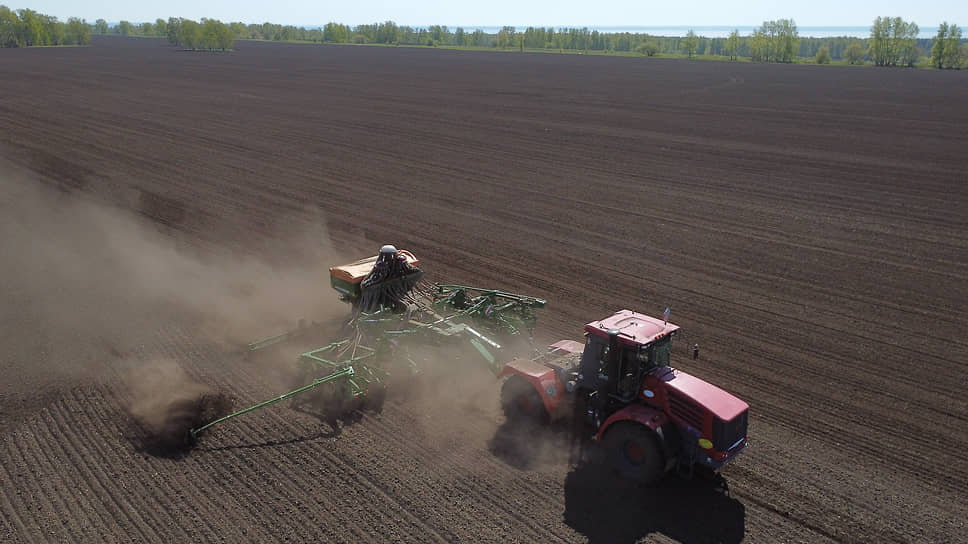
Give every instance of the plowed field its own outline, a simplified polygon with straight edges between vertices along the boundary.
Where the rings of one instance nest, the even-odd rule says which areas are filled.
[[[0,58],[0,542],[326,541],[503,542],[776,541],[966,542],[968,447],[968,73],[411,49],[240,43],[232,54],[185,53],[157,40],[99,39],[89,48],[3,49]],[[337,427],[280,404],[214,428],[188,456],[163,455],[149,447],[140,419],[156,396],[205,388],[232,396],[240,407],[287,391],[291,352],[243,358],[238,343],[281,331],[299,317],[335,321],[344,311],[329,288],[326,266],[372,254],[385,242],[413,250],[432,279],[498,287],[548,298],[535,341],[580,338],[582,324],[625,307],[659,315],[667,306],[684,332],[674,354],[677,365],[746,399],[751,405],[749,449],[724,470],[732,495],[725,496],[703,482],[669,478],[654,490],[599,485],[594,474],[572,465],[561,433],[517,437],[503,424],[495,381],[478,369],[438,376],[392,396],[383,411]]]

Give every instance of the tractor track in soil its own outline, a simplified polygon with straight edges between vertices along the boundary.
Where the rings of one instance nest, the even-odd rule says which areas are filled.
[[[927,71],[865,70],[553,55],[495,54],[399,48],[323,47],[240,42],[232,55],[178,54],[160,41],[98,38],[90,48],[5,50],[0,96],[0,227],[37,239],[35,247],[1,229],[0,336],[9,347],[0,356],[0,541],[237,541],[738,542],[803,541],[966,542],[964,492],[968,475],[958,453],[968,448],[968,341],[968,203],[965,198],[968,109],[960,96],[968,74]],[[547,298],[535,343],[577,337],[583,322],[626,306],[658,315],[667,305],[683,331],[674,355],[683,368],[750,402],[750,448],[724,471],[732,497],[672,478],[654,490],[613,489],[568,461],[569,441],[554,429],[531,436],[509,435],[497,404],[498,388],[485,374],[450,376],[388,399],[383,411],[334,428],[283,403],[212,428],[187,456],[157,456],[142,448],[145,432],[131,417],[133,370],[172,360],[190,380],[234,396],[238,408],[287,390],[285,363],[274,354],[250,359],[218,342],[177,290],[134,298],[124,282],[100,304],[80,297],[74,309],[49,302],[100,285],[82,274],[115,264],[113,253],[87,267],[49,255],[82,279],[50,284],[33,282],[51,233],[70,234],[75,201],[133,213],[181,251],[206,263],[229,257],[274,260],[284,273],[294,254],[291,244],[326,243],[299,232],[323,232],[346,261],[389,241],[415,251],[431,279],[505,288]],[[35,210],[14,197],[26,185],[42,185],[58,196]],[[105,317],[125,296],[136,311],[122,310],[124,327]],[[306,297],[333,300],[323,273]],[[244,294],[247,278],[216,267]],[[693,342],[701,345],[700,361],[689,359]]]

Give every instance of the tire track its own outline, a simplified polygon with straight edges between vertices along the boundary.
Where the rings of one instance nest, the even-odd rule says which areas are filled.
[[[59,472],[56,460],[51,457],[49,449],[44,447],[44,443],[50,443],[54,437],[47,436],[42,439],[37,437],[46,429],[41,422],[49,417],[45,410],[39,414],[38,419],[34,421],[35,428],[16,435],[24,439],[29,450],[17,445],[17,452],[26,467],[32,464],[29,459],[34,459],[37,469],[28,469],[35,478],[32,482],[24,482],[25,485],[36,485],[42,498],[40,499],[41,509],[49,511],[49,516],[43,526],[34,526],[35,534],[43,534],[48,539],[55,537],[60,540],[70,541],[86,538],[84,534],[75,534],[72,527],[63,522],[64,516],[78,520],[87,519],[83,511],[76,508],[74,503],[64,498],[72,495],[62,477],[58,477]],[[62,520],[61,526],[55,528],[51,518]]]
[[[110,475],[104,465],[96,463],[96,459],[105,460],[106,456],[102,452],[87,446],[88,440],[99,444],[107,438],[99,433],[86,436],[87,440],[77,435],[70,414],[95,414],[89,403],[77,398],[80,391],[74,390],[53,408],[59,417],[53,419],[58,434],[66,438],[72,452],[65,455],[70,458],[79,459],[77,465],[82,474],[86,489],[90,490],[97,497],[105,499],[104,503],[107,507],[106,518],[102,518],[101,538],[108,534],[107,530],[120,524],[125,526],[120,534],[130,536],[133,531],[144,541],[154,540],[154,533],[150,527],[163,527],[163,520],[153,515],[151,509],[136,509],[124,494],[115,491],[111,483],[118,480]],[[101,429],[106,428],[106,420],[99,418],[90,418],[92,428]],[[122,524],[122,520],[127,520],[127,524]],[[102,394],[101,399],[107,400]],[[75,423],[82,424],[83,420]]]
[[[415,524],[420,528],[419,533],[441,541],[445,541],[428,526],[424,526],[421,522],[399,506],[394,499],[368,480],[361,480],[356,474],[356,469],[352,463],[347,462],[326,448],[312,448],[312,456],[299,447],[284,458],[298,467],[312,466],[323,459],[336,467],[327,476],[343,483],[335,488],[344,490],[339,493],[345,494],[347,489],[356,489],[362,485],[383,498],[397,509],[395,515],[403,519],[409,518],[410,523]],[[306,429],[270,410],[266,410],[261,426],[260,420],[255,417],[237,421],[236,438],[255,440],[259,443],[270,444],[277,442],[280,435],[305,436]],[[275,462],[273,456],[273,461],[268,464],[275,470],[266,470],[274,479],[287,480],[290,487],[298,489],[303,496],[326,499],[324,495],[315,492],[317,488],[305,484],[304,480],[292,477],[286,478],[293,471]],[[362,521],[351,526],[355,536],[349,541],[361,539],[366,540],[374,537],[364,529],[370,526],[370,522]],[[241,384],[249,387],[259,382],[240,367],[236,367],[237,373],[244,379],[231,382],[236,389]],[[182,345],[191,346],[191,350],[199,349],[182,330],[170,335]],[[353,509],[349,511],[336,502],[328,502],[330,511],[335,512],[343,511],[344,516],[350,516]],[[203,349],[204,359],[214,361],[218,359],[217,354]],[[275,430],[266,430],[265,420],[273,420]],[[254,391],[248,390],[245,395],[252,397]],[[222,387],[231,385],[223,382]],[[329,536],[341,536],[337,534]]]

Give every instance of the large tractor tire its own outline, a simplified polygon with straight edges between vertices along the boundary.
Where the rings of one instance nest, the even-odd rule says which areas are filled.
[[[536,425],[547,423],[548,415],[541,397],[533,385],[522,378],[517,376],[510,376],[502,386],[501,397],[502,407],[508,422],[513,424]]]
[[[609,465],[623,478],[644,485],[652,485],[661,480],[667,470],[660,435],[643,425],[631,422],[619,422],[607,431],[602,441],[603,457],[608,460]]]

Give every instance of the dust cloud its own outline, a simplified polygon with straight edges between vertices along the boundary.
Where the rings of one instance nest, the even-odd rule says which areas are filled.
[[[427,441],[434,443],[445,456],[472,455],[483,450],[490,452],[507,464],[525,470],[545,470],[569,465],[578,454],[576,438],[567,424],[538,425],[514,423],[505,420],[500,403],[502,382],[469,346],[451,345],[411,349],[409,354],[419,365],[422,372],[404,388],[391,387],[390,398],[406,407],[409,412],[422,415],[415,422]],[[535,348],[523,340],[506,347],[512,355],[529,356]]]
[[[28,410],[30,399],[85,379],[124,378],[151,356],[149,344],[170,334],[173,326],[209,341],[236,348],[248,341],[295,326],[298,319],[336,319],[347,311],[329,289],[327,267],[340,260],[327,235],[323,218],[301,216],[287,224],[297,225],[280,234],[277,247],[292,248],[289,255],[270,263],[250,255],[185,250],[164,227],[128,210],[110,206],[81,193],[53,189],[31,179],[30,175],[6,168],[0,169],[0,334],[5,346],[0,356],[0,371],[6,376],[0,387],[0,416]]]
[[[128,411],[145,432],[135,435],[140,441],[138,445],[139,449],[158,456],[178,456],[188,450],[193,442],[188,432],[231,412],[232,400],[230,396],[194,380],[173,360],[160,359],[150,361],[132,371],[128,378],[132,399]]]

